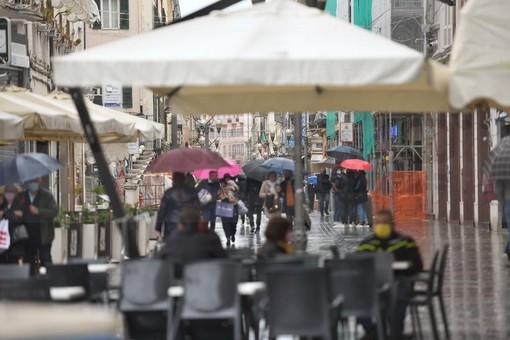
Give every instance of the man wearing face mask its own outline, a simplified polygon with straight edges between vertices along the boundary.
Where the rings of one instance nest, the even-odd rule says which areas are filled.
[[[27,245],[26,252],[27,262],[30,263],[33,273],[35,273],[37,268],[36,263],[40,259],[40,265],[44,266],[49,263],[52,263],[51,254],[51,247],[54,237],[54,218],[58,212],[57,204],[51,192],[41,187],[41,178],[36,178],[25,183],[26,190],[20,194],[19,200],[22,207],[23,215],[22,219],[28,230],[29,238]]]
[[[397,300],[394,317],[395,327],[395,339],[401,339],[403,335],[404,322],[406,313],[407,306],[412,290],[412,283],[408,278],[423,270],[423,264],[419,250],[417,245],[413,238],[400,234],[395,230],[393,216],[391,212],[386,210],[378,211],[375,217],[373,230],[375,234],[363,240],[357,248],[357,252],[376,252],[380,251],[393,253],[395,261],[405,261],[411,264],[410,268],[404,271],[399,271],[394,274],[398,283]],[[370,324],[363,324],[367,332],[363,339],[375,339],[375,327]]]

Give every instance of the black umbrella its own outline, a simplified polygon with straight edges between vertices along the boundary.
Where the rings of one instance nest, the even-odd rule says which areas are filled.
[[[326,151],[327,155],[336,159],[337,162],[341,162],[347,159],[359,159],[364,160],[363,154],[359,151],[358,150],[348,146],[341,145],[341,146],[332,147]]]
[[[261,182],[265,180],[267,175],[271,170],[267,169],[269,168],[261,167],[265,160],[251,160],[246,163],[243,167],[243,171],[245,175],[249,178],[251,178]]]
[[[43,176],[47,175],[57,170],[63,166],[59,161],[43,153],[29,153],[27,154],[21,154],[0,163],[0,185],[7,185],[17,183],[22,183]]]
[[[510,137],[507,136],[501,140],[501,141],[489,154],[483,165],[483,170],[488,177],[492,180],[510,180]]]

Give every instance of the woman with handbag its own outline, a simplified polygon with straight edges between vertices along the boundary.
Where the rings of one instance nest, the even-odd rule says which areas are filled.
[[[0,205],[0,218],[9,220],[9,230],[11,237],[11,244],[8,251],[1,255],[2,259],[0,262],[13,263],[21,264],[25,255],[26,241],[28,238],[28,233],[26,227],[21,222],[23,215],[19,200],[17,198],[19,190],[15,185],[7,185],[5,189],[2,202]]]
[[[239,187],[232,178],[229,174],[225,174],[221,183],[219,197],[222,202],[227,203],[233,205],[233,210],[232,217],[222,216],[221,219],[226,238],[227,238],[227,246],[235,242],[235,236],[237,229],[237,222],[239,218],[238,201]]]
[[[278,196],[278,189],[276,181],[276,172],[269,172],[266,177],[266,180],[262,183],[259,195],[260,198],[264,199],[264,212],[267,218],[278,217],[281,215],[281,202]]]

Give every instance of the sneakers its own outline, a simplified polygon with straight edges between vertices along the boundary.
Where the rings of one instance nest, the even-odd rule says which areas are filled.
[[[231,239],[232,243],[236,242],[235,241],[235,236],[232,236]]]

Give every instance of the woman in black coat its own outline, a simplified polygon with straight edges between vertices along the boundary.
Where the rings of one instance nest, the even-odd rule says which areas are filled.
[[[354,197],[356,205],[357,215],[357,224],[368,225],[368,219],[367,214],[365,210],[365,204],[368,200],[367,185],[367,181],[365,171],[357,171],[355,175]]]

